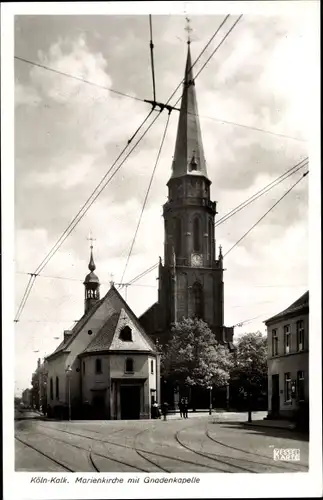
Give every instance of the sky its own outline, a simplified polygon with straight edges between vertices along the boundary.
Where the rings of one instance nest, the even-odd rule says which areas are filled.
[[[303,16],[292,13],[278,16],[244,15],[195,81],[204,149],[211,186],[211,199],[217,201],[219,218],[308,155],[308,102],[310,85],[309,38],[311,26]],[[28,273],[34,271],[84,203],[150,110],[148,104],[49,71],[15,59],[15,297],[17,309],[28,281]],[[15,389],[17,393],[29,386],[38,358],[50,354],[62,339],[64,329],[68,329],[82,316],[84,308],[84,278],[88,271],[90,231],[94,239],[94,256],[101,284],[101,297],[108,291],[110,281],[120,282],[167,118],[166,112],[162,114],[42,272],[37,279],[15,330]],[[92,16],[20,15],[15,18],[15,56],[19,57],[142,99],[152,99],[148,16]],[[235,336],[259,330],[265,333],[264,320],[287,307],[308,289],[308,180],[306,176],[224,260],[225,326],[244,324],[235,328]],[[162,152],[124,281],[128,281],[158,261],[163,254],[163,230],[162,207],[167,198],[167,186],[174,152],[178,115],[173,110]],[[187,51],[184,16],[152,16],[157,100],[164,103],[183,78]],[[217,246],[222,245],[224,254],[304,173],[303,169],[218,227],[215,232]],[[127,289],[127,302],[138,316],[157,300],[157,274],[155,270]],[[225,17],[221,15],[191,15],[192,39],[191,49],[193,62]],[[194,69],[196,74],[238,16],[232,14]],[[179,90],[171,104],[181,95]]]

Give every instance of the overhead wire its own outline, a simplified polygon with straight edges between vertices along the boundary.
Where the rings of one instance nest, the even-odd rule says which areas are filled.
[[[61,241],[58,246],[62,244],[78,223],[84,216],[87,211],[97,198],[107,184],[121,167],[128,157],[153,125],[160,115],[159,113],[155,118],[150,124],[144,133],[137,142],[127,155],[114,173],[110,177],[104,186],[100,190],[80,218],[69,231]],[[26,294],[24,301],[20,303],[18,310],[19,312],[19,316],[17,313],[14,321],[18,322],[25,305],[35,281],[33,280]],[[37,276],[49,261],[56,252],[59,247],[54,250],[52,255],[46,260],[51,252],[45,258],[34,274],[36,278]],[[220,28],[218,28],[213,36],[192,65],[189,71],[193,68],[200,58],[206,49],[206,48],[211,42]],[[185,77],[176,88],[167,101],[164,107],[160,109],[161,113],[165,106],[166,107],[172,98],[185,80]],[[153,112],[154,108],[153,106],[150,112],[144,121],[139,128],[141,128],[152,112]],[[229,16],[228,14],[220,26],[220,27],[224,25]],[[72,222],[69,227],[73,224],[74,218]],[[122,151],[118,158],[122,155]],[[211,54],[214,55],[215,51]],[[138,129],[135,134],[136,136]],[[115,164],[118,160],[113,163]],[[129,140],[127,145],[129,145]],[[132,140],[134,136],[130,140]],[[64,233],[67,231],[66,229]]]
[[[281,202],[283,198],[285,198],[287,195],[301,180],[308,175],[309,171],[308,171],[302,175],[302,177],[297,180],[297,182],[292,185],[278,200],[249,230],[245,233],[243,235],[224,255],[223,257],[225,257],[243,240],[260,222],[275,208],[277,204]]]
[[[34,284],[36,278],[55,254],[65,240],[84,216],[102,191],[111,180],[138,144],[146,134],[158,116],[154,120],[149,126],[134,146],[122,161],[115,171],[111,175],[107,181],[105,180],[115,165],[127,148],[137,134],[146,122],[154,110],[152,108],[141,124],[130,139],[129,139],[127,144],[109,169],[95,189],[68,226],[56,242],[50,251],[43,260],[32,275],[34,279],[29,281],[27,287],[19,305],[14,322],[18,322]],[[103,183],[103,187],[99,188]]]
[[[260,197],[274,187],[285,180],[291,175],[295,173],[302,168],[308,166],[308,157],[307,157],[286,171],[270,183],[243,202],[229,212],[215,223],[215,228],[225,222],[234,215]],[[151,272],[158,267],[158,262],[156,264],[147,269],[131,280],[130,279],[130,283],[133,283],[145,276]]]
[[[308,166],[308,156],[296,165],[289,169],[274,180],[258,191],[246,200],[230,211],[221,218],[215,222],[214,227],[218,226],[239,212],[244,208],[268,192],[274,187],[275,187],[285,180],[299,171],[299,170]]]
[[[127,258],[126,262],[120,282],[122,284],[129,262],[135,243],[136,239],[145,209],[150,191],[153,181],[157,167],[161,154],[164,143],[166,136],[170,118],[170,113],[169,111],[167,118],[164,131],[162,137],[160,145],[153,170],[151,176],[146,193],[138,221],[130,248]]]
[[[144,100],[135,96],[130,95],[96,83],[59,70],[50,67],[18,56],[14,56],[14,59],[18,60],[31,65],[44,69],[62,76],[64,76],[95,87],[103,89],[109,92],[114,93],[121,96],[126,97],[139,101],[144,102]]]
[[[239,17],[230,28],[229,30],[222,39],[221,41],[213,51],[206,61],[195,76],[193,81],[195,81],[198,76],[199,76],[201,72],[206,66],[214,55],[218,50],[226,39],[236,26],[243,16],[243,14],[242,13]],[[215,36],[229,17],[231,15],[227,15],[224,21],[223,21],[214,35],[213,39]],[[185,88],[182,94],[177,100],[174,106],[175,108],[179,102],[182,98],[185,91]],[[188,74],[191,71],[194,65],[192,65],[188,70]],[[202,51],[203,54],[207,47]],[[190,82],[191,86],[194,82]]]

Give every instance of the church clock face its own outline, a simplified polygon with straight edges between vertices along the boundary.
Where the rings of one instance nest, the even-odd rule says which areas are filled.
[[[203,264],[203,257],[202,255],[197,253],[193,253],[191,256],[191,265],[194,267],[201,267]]]

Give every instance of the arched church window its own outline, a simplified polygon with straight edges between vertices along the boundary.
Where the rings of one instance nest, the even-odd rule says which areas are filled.
[[[53,400],[54,398],[53,384],[53,380],[51,376],[50,381],[50,399]]]
[[[213,233],[213,228],[212,221],[213,220],[209,219],[208,224],[208,247],[209,259],[212,260],[212,247],[213,247],[212,243],[213,237],[212,239]]]
[[[182,246],[182,223],[181,219],[177,218],[176,218],[174,223],[175,237],[175,253],[176,255],[180,255],[181,254]]]
[[[195,217],[193,223],[193,243],[194,251],[200,251],[201,249],[201,226],[199,217]]]
[[[132,331],[130,327],[129,326],[125,326],[120,332],[120,334],[119,336],[121,340],[131,342],[132,340]]]
[[[59,379],[56,375],[56,398],[58,401],[59,397]]]
[[[200,318],[198,319],[203,319],[204,315],[204,307],[203,292],[203,288],[201,284],[197,282],[195,282],[192,288],[193,296],[193,301],[194,313],[195,317]]]

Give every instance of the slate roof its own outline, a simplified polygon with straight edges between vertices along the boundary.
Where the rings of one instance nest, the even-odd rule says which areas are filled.
[[[177,134],[174,157],[172,167],[172,178],[176,178],[188,175],[201,175],[207,177],[207,173],[202,140],[201,130],[199,120],[194,78],[192,68],[190,49],[190,45],[188,45],[188,49],[182,98],[178,125]]]
[[[309,291],[307,291],[298,299],[287,308],[286,309],[264,321],[265,324],[283,319],[290,316],[301,313],[304,309],[304,312],[308,311],[309,305]]]
[[[97,352],[100,350],[107,350],[111,345],[116,327],[121,313],[122,308],[126,311],[130,319],[134,324],[136,328],[148,344],[151,350],[155,352],[156,348],[152,340],[148,337],[136,316],[120,294],[113,285],[105,296],[100,300],[85,314],[81,318],[76,324],[71,331],[71,335],[66,340],[61,342],[54,352],[47,357],[48,360],[55,354],[66,352],[68,347],[91,317],[104,301],[108,300],[109,295],[116,293],[121,301],[122,305],[120,311],[117,311],[111,315],[100,329],[94,338],[85,350],[84,352]]]
[[[88,312],[84,314],[81,318],[74,326],[71,331],[71,335],[66,339],[61,342],[54,352],[49,355],[46,359],[48,359],[55,354],[66,351],[66,349],[77,335],[79,332],[94,313],[99,307],[102,303],[107,295],[107,293],[105,297],[104,297],[95,304]]]
[[[100,329],[95,337],[92,341],[83,352],[84,353],[96,352],[104,350],[108,350],[111,345],[121,312],[117,312],[111,315],[106,322]]]

